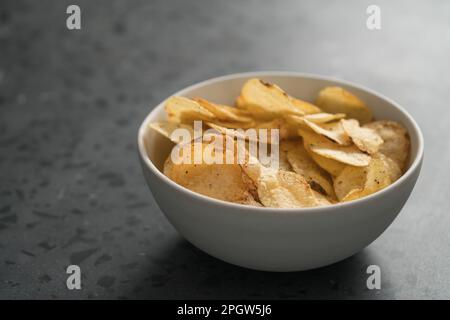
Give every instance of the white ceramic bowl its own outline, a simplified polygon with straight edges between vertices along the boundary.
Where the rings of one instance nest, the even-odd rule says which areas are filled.
[[[420,171],[423,155],[423,136],[418,126],[411,116],[396,103],[373,91],[347,82],[320,76],[288,72],[260,72],[236,74],[212,79],[188,87],[173,94],[188,97],[197,96],[232,105],[246,79],[257,77],[277,84],[291,94],[304,100],[313,101],[321,88],[332,85],[338,85],[357,95],[371,107],[377,119],[390,119],[400,122],[408,129],[411,140],[411,154],[409,168],[405,174],[392,185],[370,196],[350,202],[325,207],[292,209],[260,208],[235,204],[213,199],[193,192],[177,184],[162,174],[162,166],[172,147],[171,142],[149,128],[149,123],[165,119],[164,103],[158,104],[146,118],[139,129],[138,138],[139,152],[144,174],[149,187],[157,203],[168,219],[184,238],[208,254],[230,263],[249,268],[270,271],[300,271],[324,266],[344,259],[363,249],[378,237],[391,224],[406,202],[416,182]]]

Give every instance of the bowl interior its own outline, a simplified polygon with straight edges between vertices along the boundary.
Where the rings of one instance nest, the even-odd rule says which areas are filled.
[[[277,84],[291,95],[313,103],[318,93],[324,86],[341,86],[359,97],[372,109],[375,119],[380,120],[385,119],[397,121],[405,126],[410,134],[411,142],[411,154],[409,162],[409,167],[417,158],[420,153],[422,141],[419,129],[412,118],[394,102],[370,90],[344,81],[309,75],[272,73],[253,73],[232,75],[205,81],[182,90],[174,94],[187,97],[202,97],[212,101],[230,105],[234,104],[235,99],[239,94],[241,88],[245,81],[251,78],[257,77],[263,80]],[[153,164],[161,171],[165,160],[174,144],[158,133],[149,128],[149,123],[166,119],[163,102],[156,107],[147,117],[141,127],[138,139],[140,150],[143,157],[148,157]]]

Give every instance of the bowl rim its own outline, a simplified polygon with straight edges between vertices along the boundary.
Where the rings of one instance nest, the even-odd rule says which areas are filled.
[[[155,106],[147,115],[141,124],[138,131],[138,149],[140,157],[144,164],[162,181],[179,191],[193,197],[197,200],[231,208],[232,209],[243,210],[258,212],[260,214],[263,212],[281,214],[303,214],[315,211],[327,212],[337,209],[351,208],[381,197],[386,193],[394,191],[419,169],[423,158],[424,150],[424,140],[422,132],[419,126],[411,115],[402,107],[396,102],[380,93],[361,85],[334,77],[308,73],[291,71],[255,71],[229,74],[208,79],[186,87],[170,95]],[[147,154],[144,142],[144,135],[147,131],[149,122],[159,110],[170,96],[182,95],[191,90],[210,84],[238,78],[258,77],[275,76],[299,78],[307,78],[319,80],[331,81],[364,91],[386,101],[401,112],[408,120],[411,124],[417,136],[417,152],[415,157],[408,169],[400,178],[390,185],[383,189],[362,198],[346,202],[342,202],[326,206],[298,208],[284,208],[258,207],[235,203],[217,199],[200,194],[190,190],[176,183],[162,173],[153,163]]]

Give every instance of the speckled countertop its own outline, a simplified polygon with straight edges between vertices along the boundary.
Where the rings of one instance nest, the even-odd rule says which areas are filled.
[[[382,11],[382,30],[370,31],[365,27],[367,1],[213,1],[137,1],[2,1],[0,5],[0,298],[78,299],[83,298],[313,298],[450,298],[450,252],[449,177],[450,149],[448,138],[450,115],[450,2],[376,1]],[[182,87],[217,75],[254,70],[276,70],[299,71],[335,76],[368,86],[398,101],[417,119],[424,132],[426,143],[425,161],[421,176],[411,197],[398,218],[382,236],[362,252],[340,263],[308,272],[281,274],[250,271],[221,262],[203,253],[182,239],[160,212],[144,182],[136,151],[136,134],[140,122],[156,103]],[[70,31],[65,27],[66,6],[77,3],[82,9],[82,30]],[[66,288],[66,266],[77,263],[82,269],[82,289],[70,291]],[[366,266],[378,264],[382,271],[382,290],[366,290]]]

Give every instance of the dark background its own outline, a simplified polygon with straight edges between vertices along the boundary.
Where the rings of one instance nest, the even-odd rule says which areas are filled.
[[[450,98],[450,1],[440,1],[190,1],[16,1],[1,0],[0,5],[0,298],[74,298],[354,298],[371,299],[420,298],[450,298],[449,142]],[[279,70],[309,72],[338,77],[370,87],[397,101],[415,117],[425,134],[425,161],[421,176],[410,199],[397,219],[382,236],[362,252],[342,262],[313,271],[281,274],[250,271],[221,262],[199,251],[180,237],[160,212],[144,182],[136,151],[137,128],[151,108],[175,91],[198,81],[225,74],[256,70]],[[66,287],[66,266],[77,263],[82,269],[82,291],[69,291]],[[370,32],[366,27],[366,9],[369,4],[380,5],[382,13],[382,30]],[[78,3],[82,12],[82,30],[69,31],[66,27],[66,6]],[[366,267],[371,264],[380,265],[382,273],[382,290],[366,290]]]

